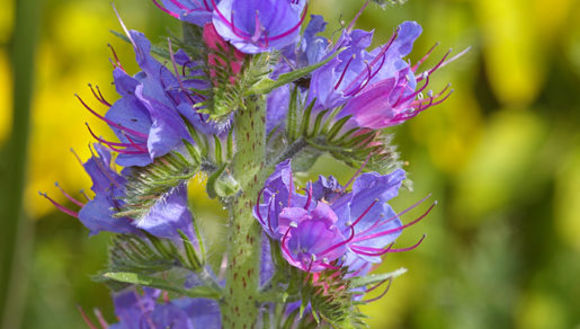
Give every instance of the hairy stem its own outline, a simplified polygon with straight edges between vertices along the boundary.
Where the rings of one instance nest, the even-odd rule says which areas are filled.
[[[246,99],[246,108],[238,110],[235,116],[236,154],[232,163],[232,173],[241,186],[241,193],[233,199],[230,208],[230,225],[228,245],[228,266],[226,288],[222,305],[222,321],[224,329],[246,329],[255,328],[259,313],[257,300],[259,284],[259,272],[261,248],[261,229],[258,223],[252,216],[252,208],[255,204],[257,196],[266,176],[265,168],[265,103],[263,98],[252,97]]]

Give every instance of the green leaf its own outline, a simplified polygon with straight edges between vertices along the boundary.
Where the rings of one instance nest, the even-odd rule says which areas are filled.
[[[368,285],[376,284],[383,281],[395,278],[407,272],[407,268],[400,268],[392,272],[380,274],[375,274],[369,275],[362,277],[355,277],[350,280],[352,288],[362,287]]]
[[[275,80],[265,77],[260,80],[245,92],[245,96],[252,95],[257,95],[268,94],[273,90],[277,88],[297,80],[309,74],[320,67],[324,65],[337,56],[343,50],[341,49],[330,56],[324,60],[316,64],[299,69],[286,73],[282,74]]]
[[[120,282],[151,287],[176,293],[193,298],[204,298],[217,299],[221,298],[221,292],[212,287],[202,286],[198,286],[191,289],[186,289],[172,284],[164,279],[131,272],[108,272],[101,275],[105,278]]]

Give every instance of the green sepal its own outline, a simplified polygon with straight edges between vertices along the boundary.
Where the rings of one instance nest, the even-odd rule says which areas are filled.
[[[294,70],[288,73],[280,74],[276,80],[272,80],[266,76],[261,79],[245,92],[245,96],[254,95],[261,95],[270,93],[274,89],[295,81],[309,74],[315,70],[326,64],[338,55],[344,49],[340,49],[332,55],[320,62],[300,69]]]
[[[217,197],[226,198],[236,194],[240,189],[240,184],[225,170],[228,164],[224,164],[216,170],[208,179],[206,185],[206,190],[209,197],[213,199]]]
[[[221,292],[212,287],[204,286],[197,286],[190,289],[186,289],[172,284],[164,279],[132,272],[109,272],[102,274],[104,278],[124,283],[150,287],[172,292],[178,293],[178,294],[193,298],[200,298],[221,299]]]
[[[194,268],[201,268],[203,265],[203,261],[198,255],[193,246],[193,245],[190,240],[187,236],[182,230],[178,230],[178,232],[183,241],[184,250],[185,250],[187,258],[191,267]]]

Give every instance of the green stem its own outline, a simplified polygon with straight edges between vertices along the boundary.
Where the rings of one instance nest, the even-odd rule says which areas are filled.
[[[12,40],[13,94],[13,115],[11,136],[0,153],[0,180],[2,184],[0,188],[0,218],[2,218],[2,228],[0,232],[0,328],[19,328],[24,305],[30,260],[30,253],[33,241],[32,223],[23,215],[22,208],[28,150],[28,144],[31,96],[33,91],[33,79],[35,48],[42,7],[42,0],[20,0],[15,2],[15,22]]]
[[[267,174],[265,167],[265,104],[263,97],[247,97],[245,108],[237,111],[235,116],[236,154],[232,163],[232,173],[241,186],[241,193],[230,203],[230,228],[228,246],[228,269],[226,279],[225,297],[221,306],[223,328],[228,329],[246,329],[255,328],[259,306],[257,300],[259,284],[261,245],[261,229],[257,221],[253,218],[252,209]]]

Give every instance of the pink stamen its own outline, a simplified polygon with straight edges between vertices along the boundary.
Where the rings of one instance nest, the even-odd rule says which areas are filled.
[[[349,226],[349,227],[351,231],[349,238],[334,245],[321,252],[316,254],[317,257],[321,257],[326,254],[332,251],[349,243],[353,239],[355,235],[355,231],[353,226]]]
[[[179,18],[179,16],[178,14],[171,11],[167,9],[159,3],[158,2],[157,0],[152,0],[155,5],[161,10],[166,13],[176,18]]]
[[[262,225],[266,225],[266,224],[261,215],[260,208],[259,209],[261,199],[261,195],[262,195],[266,187],[264,187],[259,191],[255,208],[259,220]]]
[[[96,86],[96,88],[98,92],[98,95],[95,91],[92,85],[89,83],[88,85],[92,93],[96,99],[104,105],[110,107],[111,105],[110,103],[105,100],[98,86]]]
[[[421,59],[418,61],[416,63],[411,69],[414,74],[418,68],[425,62],[433,51],[439,44],[439,42],[436,42]]]
[[[419,217],[411,222],[400,227],[373,234],[368,235],[366,236],[359,237],[353,242],[356,242],[368,240],[398,232],[402,230],[415,224],[425,218],[433,208],[437,205],[437,201],[435,201],[428,209],[428,210]]]
[[[90,320],[87,315],[84,311],[82,307],[79,305],[77,305],[77,308],[81,315],[84,321],[90,329],[98,329]]]
[[[146,152],[146,150],[140,149],[139,148],[138,152],[133,151],[129,151],[117,148],[117,146],[120,147],[126,147],[137,146],[136,144],[120,143],[107,141],[95,135],[88,123],[85,123],[89,131],[93,138],[94,138],[98,141],[104,144],[112,150],[120,153],[135,154],[140,154]]]
[[[387,278],[388,284],[385,290],[378,296],[374,298],[362,301],[365,303],[370,303],[380,299],[388,292],[392,283],[392,278],[389,278],[388,280]]]
[[[75,204],[80,207],[83,207],[85,204],[69,195],[58,183],[59,182],[55,182],[55,185],[61,192],[65,197]]]
[[[370,2],[370,0],[367,0],[360,9],[352,20],[347,28],[347,32],[349,32],[350,33],[354,27],[355,23],[366,8]]]
[[[142,133],[123,126],[112,121],[106,118],[95,111],[86,104],[78,94],[73,95],[78,98],[83,106],[90,112],[96,116],[100,119],[113,126],[121,130],[124,130],[138,137],[145,138],[145,140],[148,136],[147,135]]]
[[[104,318],[100,310],[98,309],[94,309],[94,313],[97,318],[97,319],[99,322],[99,323],[103,329],[108,329],[109,327],[109,325]]]
[[[382,226],[383,225],[400,217],[416,207],[420,204],[432,196],[429,193],[427,196],[417,202],[406,209],[395,215],[381,221],[378,221],[368,228],[362,232],[359,233],[359,235],[364,235],[378,227]]]
[[[307,200],[304,206],[304,209],[307,210],[308,210],[311,204],[312,198],[312,183],[310,183],[308,187],[308,190],[306,190],[307,194],[308,195]]]
[[[366,158],[362,165],[355,173],[350,179],[347,183],[342,189],[343,192],[346,191],[346,190],[354,180],[362,171],[367,164],[370,159],[372,152],[366,157]]]
[[[124,71],[125,71],[118,57],[116,52],[110,43],[106,45],[110,48],[113,55],[113,57],[115,61],[114,64],[112,60],[111,61],[114,67],[118,67]]]
[[[71,210],[63,206],[51,198],[45,193],[39,192],[40,195],[44,197],[52,203],[56,208],[62,212],[67,214],[73,217],[78,218],[78,213]]]
[[[352,61],[354,57],[354,54],[349,60],[346,65],[342,72],[340,77],[337,83],[335,84],[334,89],[336,90],[340,85],[343,80],[344,77],[348,68]]]
[[[291,229],[291,227],[289,227],[285,233],[281,242],[281,246],[284,253],[285,252],[288,257],[292,259],[294,259],[293,258],[290,251],[286,245],[286,241],[289,233]]]

